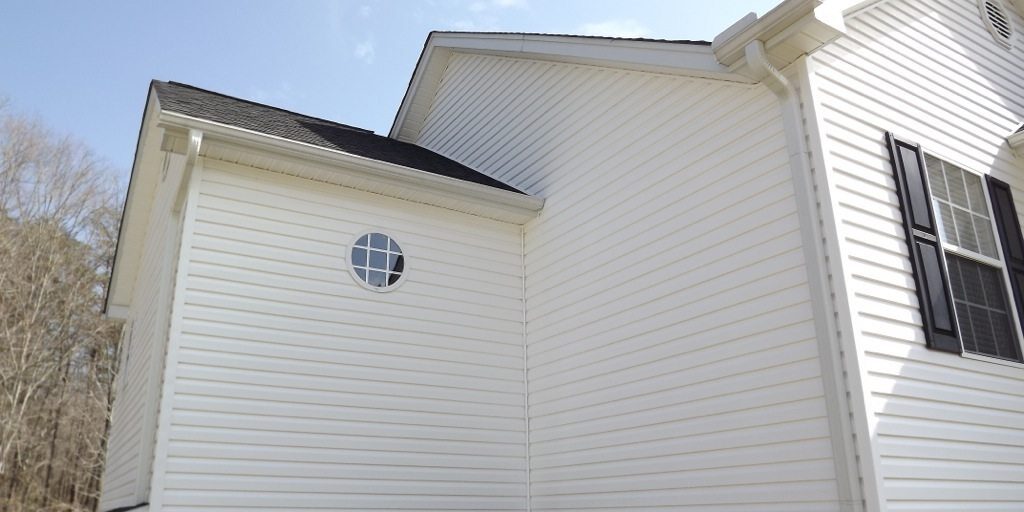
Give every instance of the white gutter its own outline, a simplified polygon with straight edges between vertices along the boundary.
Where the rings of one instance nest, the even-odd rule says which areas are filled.
[[[810,162],[811,156],[806,143],[807,135],[803,121],[799,95],[791,82],[768,61],[764,43],[756,38],[744,46],[744,61],[751,76],[765,84],[776,96],[779,102],[787,146],[802,235],[802,245],[807,270],[824,389],[841,511],[862,511],[865,497],[861,486],[850,413],[851,409],[837,335],[838,331],[834,315],[836,310],[831,291],[821,223]]]

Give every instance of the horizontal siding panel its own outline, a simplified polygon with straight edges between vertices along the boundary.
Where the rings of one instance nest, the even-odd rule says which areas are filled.
[[[374,493],[372,489],[366,489],[365,493],[323,492],[308,493],[255,491],[197,490],[168,492],[165,501],[168,507],[178,506],[201,507],[206,511],[209,506],[234,507],[246,509],[256,508],[297,509],[338,509],[339,503],[344,503],[344,509],[370,508],[384,510],[419,509],[438,510],[519,510],[523,508],[523,497],[496,497],[408,495],[387,495]]]
[[[223,164],[204,169],[193,248],[190,253],[163,500],[166,510],[290,508],[469,510],[522,510],[525,503],[526,438],[524,417],[521,231],[517,227],[430,207]],[[406,254],[408,278],[392,293],[373,293],[356,284],[345,263],[348,243],[366,229],[395,235]]]
[[[320,447],[258,445],[235,443],[218,443],[178,440],[170,445],[169,458],[179,457],[194,458],[212,458],[228,460],[261,460],[332,464],[363,464],[393,467],[430,467],[439,475],[444,475],[448,468],[463,469],[494,469],[523,471],[525,466],[523,457],[503,457],[412,452],[379,451]]]
[[[168,473],[183,473],[183,469],[195,475],[282,476],[293,478],[369,479],[403,481],[438,482],[525,483],[525,472],[518,469],[507,470],[474,468],[458,470],[450,468],[442,473],[428,467],[397,467],[366,464],[331,464],[262,460],[195,458],[175,457],[168,462]]]
[[[525,227],[527,352],[532,510],[829,510],[838,508],[830,448],[822,451],[828,430],[796,205],[776,98],[762,88],[617,70],[486,56],[454,54],[416,142],[546,199],[544,212]],[[737,453],[750,453],[752,461],[739,460]]]
[[[883,138],[885,130],[921,144],[926,151],[979,172],[1010,177],[1019,188],[1019,165],[1003,140],[1024,116],[1021,86],[1024,70],[1020,52],[1000,49],[983,27],[977,5],[945,0],[907,0],[881,3],[847,20],[847,35],[815,55],[815,65],[834,196],[839,206],[836,212],[854,317],[856,342],[866,373],[867,405],[887,510],[1016,510],[1024,507],[1024,450],[1024,373],[1019,369],[927,350],[888,155]],[[1020,188],[1014,191],[1018,202],[1024,195]],[[1014,12],[1014,24],[1022,22]]]

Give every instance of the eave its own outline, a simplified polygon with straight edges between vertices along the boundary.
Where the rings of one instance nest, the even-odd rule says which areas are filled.
[[[151,92],[145,113],[124,211],[105,309],[108,316],[125,319],[141,264],[142,248],[157,186],[187,186],[187,184],[160,183],[161,162],[166,153],[189,154],[189,139],[201,135],[201,144],[195,157],[205,162],[217,161],[289,175],[452,210],[514,224],[523,224],[536,216],[545,202],[541,198],[439,175],[412,168],[355,155],[161,109],[156,95]]]
[[[839,37],[845,32],[844,13],[850,7],[849,2],[835,1],[823,4],[822,0],[788,0],[780,4],[760,18],[750,13],[714,38],[712,49],[719,62],[735,73],[750,76],[751,72],[747,65],[745,54],[747,45],[752,41],[761,41],[771,64],[778,69],[783,69],[800,57],[811,53]]]

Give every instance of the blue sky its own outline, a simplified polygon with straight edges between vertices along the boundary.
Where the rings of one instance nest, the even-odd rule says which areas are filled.
[[[764,15],[778,0],[709,1],[679,0],[404,0],[284,1],[245,0],[160,2],[66,1],[39,0],[30,2],[7,2],[0,10],[0,95],[6,96],[14,110],[39,117],[54,130],[81,138],[126,178],[130,168],[148,83],[151,79],[174,80],[387,134],[427,34],[432,30],[511,31],[708,40],[750,11]]]

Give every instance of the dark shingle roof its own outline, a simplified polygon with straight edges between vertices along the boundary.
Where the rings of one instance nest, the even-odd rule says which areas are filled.
[[[175,82],[154,81],[153,85],[160,103],[161,109],[232,126],[368,158],[412,168],[439,175],[510,191],[520,191],[455,161],[422,147],[375,134],[368,130],[321,119]]]

